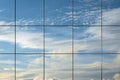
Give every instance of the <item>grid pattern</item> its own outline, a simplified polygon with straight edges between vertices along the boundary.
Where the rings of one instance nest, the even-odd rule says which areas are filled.
[[[19,60],[19,58],[23,58],[23,65],[24,67],[26,62],[27,64],[27,56],[31,58],[30,56],[37,57],[43,57],[41,58],[43,59],[38,61],[42,61],[42,67],[38,66],[42,69],[42,71],[40,70],[38,71],[42,77],[43,80],[46,80],[48,76],[48,74],[52,74],[52,72],[51,71],[47,69],[48,63],[52,63],[52,59],[51,61],[46,57],[55,56],[68,56],[66,60],[68,60],[69,63],[65,63],[67,64],[63,67],[69,66],[69,72],[71,72],[67,75],[67,71],[65,72],[67,76],[70,76],[72,77],[69,77],[69,80],[80,80],[76,74],[77,72],[75,67],[77,66],[79,61],[83,62],[84,61],[86,56],[90,55],[89,58],[94,61],[97,58],[100,63],[100,67],[96,69],[100,71],[98,73],[99,79],[97,80],[103,80],[105,75],[104,74],[105,70],[104,69],[105,64],[104,66],[103,64],[106,57],[105,56],[113,55],[115,54],[119,54],[114,51],[108,52],[105,50],[107,46],[106,45],[107,43],[104,37],[104,31],[114,26],[114,28],[119,28],[120,25],[116,24],[112,24],[110,25],[103,22],[104,9],[103,11],[104,5],[103,0],[98,0],[99,9],[100,19],[98,22],[98,24],[92,24],[91,19],[94,18],[90,16],[92,16],[90,13],[91,9],[89,8],[88,11],[88,17],[86,17],[85,22],[81,22],[78,20],[74,20],[76,19],[75,15],[77,11],[76,9],[76,5],[81,5],[76,3],[77,0],[66,0],[67,4],[69,2],[71,13],[70,21],[65,23],[57,22],[53,24],[49,24],[49,20],[47,20],[47,18],[49,15],[50,14],[47,9],[48,7],[53,6],[52,1],[48,0],[41,0],[42,3],[39,3],[42,5],[38,5],[43,9],[40,12],[41,17],[42,15],[42,19],[39,23],[31,24],[18,23],[17,19],[20,18],[17,16],[23,13],[19,12],[19,7],[21,7],[23,6],[19,4],[19,0],[15,0],[13,1],[14,7],[14,24],[0,25],[1,29],[3,27],[12,27],[12,29],[14,33],[14,38],[12,37],[14,44],[12,47],[14,48],[13,51],[9,52],[5,52],[0,53],[0,55],[9,56],[13,55],[14,57],[14,62],[12,62],[14,67],[14,73],[13,71],[14,77],[15,78],[11,80],[19,80],[18,74],[16,74],[20,71],[17,69],[19,65],[18,64],[17,60]],[[38,39],[40,40],[40,46],[38,46],[42,49],[33,52],[29,50],[31,49],[25,50],[19,49],[19,44],[16,44],[21,41],[19,40],[24,40],[26,34],[25,33],[19,33],[21,27],[25,28],[29,27],[28,32],[29,30],[34,31],[34,28],[36,28],[38,32],[42,32],[42,38]],[[86,43],[87,45],[88,43],[90,48],[87,50],[86,48],[86,51],[77,51],[78,49],[82,44],[76,40],[82,38],[77,34],[81,34],[82,30],[84,30],[84,28],[92,28],[94,33],[94,29],[96,29],[98,30],[97,34],[99,34],[98,39],[98,43],[96,44],[90,44],[89,45],[89,41],[86,41],[85,45]],[[49,43],[47,36],[54,36],[56,35],[59,37],[55,37],[61,40],[66,40],[69,46],[65,47],[59,51],[58,52],[54,51],[52,53],[51,49],[55,48],[59,48],[62,46],[60,45],[55,46],[53,45],[58,43]],[[54,70],[55,73],[61,74],[59,70],[56,69],[58,69],[62,69],[58,67],[62,67],[56,65],[57,68],[55,68],[52,66]],[[80,60],[76,60],[77,56],[78,54],[84,58]],[[55,17],[59,16],[59,14],[57,15],[51,13],[51,15],[55,15]],[[91,48],[93,46],[95,46],[98,50]],[[28,36],[37,36],[34,34],[30,35]],[[60,33],[56,30],[61,30],[61,33]],[[46,50],[48,49],[46,48],[50,47],[50,50]],[[119,44],[119,40],[118,43],[116,40],[116,44]],[[83,68],[84,67],[80,67],[81,71]],[[35,46],[33,45],[32,45],[28,47],[31,48],[31,46]],[[86,6],[90,7],[90,5],[86,5]],[[20,31],[22,31],[24,32],[24,29]],[[48,5],[48,4],[52,4],[49,6]],[[23,16],[21,17],[25,17],[27,16]],[[68,38],[69,40],[68,42],[67,40]],[[26,48],[29,46],[25,46]],[[91,79],[89,80],[93,80],[95,79]],[[95,40],[93,39],[94,40],[90,42],[92,42]],[[79,21],[78,22],[78,23],[75,22]],[[69,50],[69,51],[67,50],[68,48]],[[89,67],[89,66],[90,65],[86,66]],[[59,22],[59,17],[58,20]],[[81,24],[84,23],[86,24]],[[66,30],[65,32],[63,31]],[[50,33],[52,34],[47,34]],[[61,37],[59,36],[62,35]],[[56,0],[52,0],[54,1]]]

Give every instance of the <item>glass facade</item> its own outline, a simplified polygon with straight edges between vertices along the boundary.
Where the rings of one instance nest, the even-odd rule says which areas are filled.
[[[0,0],[0,80],[120,80],[120,22],[120,0]]]

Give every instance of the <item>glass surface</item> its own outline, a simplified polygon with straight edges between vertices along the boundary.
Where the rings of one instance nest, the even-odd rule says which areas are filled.
[[[106,80],[106,79],[109,80],[119,80],[120,78],[120,54],[104,54],[103,57],[103,79]]]
[[[72,27],[59,27],[55,26],[57,27],[45,27],[45,52],[48,53],[72,53]]]
[[[17,53],[43,53],[43,27],[41,26],[30,26],[32,27],[26,26],[17,26],[16,37],[17,49],[16,47]]]
[[[15,19],[15,16],[14,11],[15,13],[14,6],[15,8],[14,0],[0,0],[0,25],[14,25],[15,20],[14,22]]]
[[[119,51],[120,45],[120,36],[119,38],[120,34],[120,28],[118,25],[117,27],[113,26],[103,26],[103,49],[104,53],[120,53]]]
[[[0,80],[15,80],[15,76],[14,71],[15,73],[15,66],[14,68],[15,63],[14,65],[15,62],[14,59],[15,61],[14,56],[16,55],[12,54],[0,54]]]
[[[74,57],[74,80],[101,80],[101,54],[75,54]]]
[[[102,5],[103,13],[102,17],[103,21],[102,20],[104,26],[105,25],[120,25],[120,24],[119,21],[120,23],[120,19],[119,16],[120,18],[119,12],[120,14],[120,3],[119,5],[120,1],[120,0],[102,0],[103,4]]]
[[[120,22],[120,0],[0,0],[0,80],[120,80]]]
[[[71,54],[67,55],[66,54],[60,55],[62,54],[58,55],[60,54],[54,55],[49,55],[49,54],[45,56],[45,76],[46,80],[72,80],[72,55]]]
[[[74,34],[73,32],[74,36],[74,53],[101,53],[101,27],[94,27],[84,26],[80,26],[78,27],[74,27]]]
[[[101,0],[74,0],[74,24],[77,25],[100,25],[101,23]]]
[[[37,54],[39,55],[35,54],[37,55],[25,55],[17,54],[16,57],[17,64],[16,65],[16,80],[43,80],[43,55]]]
[[[43,0],[16,0],[16,14],[17,22],[16,20],[17,24],[18,25],[42,25],[43,23]]]
[[[14,53],[15,41],[15,30],[14,26],[9,26],[3,27],[5,26],[0,26],[0,53]]]
[[[48,25],[71,25],[72,23],[72,0],[45,0],[45,24]]]

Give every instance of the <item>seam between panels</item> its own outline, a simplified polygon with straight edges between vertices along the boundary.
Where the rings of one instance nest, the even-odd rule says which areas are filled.
[[[43,0],[43,80],[45,80],[45,0]]]
[[[14,52],[14,56],[15,60],[14,58],[15,62],[14,60],[15,63],[14,64],[15,72],[14,70],[15,75],[14,73],[15,78],[14,76],[15,80],[16,80],[16,76],[17,78],[16,73],[16,0],[14,0],[14,22],[15,26],[13,27],[15,27],[14,38],[15,42],[13,43],[15,43]]]
[[[44,54],[43,53],[18,53],[16,54],[23,55],[35,55],[36,54],[36,55],[40,54]],[[50,54],[52,53],[44,53],[47,55],[57,55],[61,54],[63,55],[70,54],[74,54],[72,53],[56,53],[58,54],[54,53]],[[73,53],[76,54],[100,54],[103,52],[99,53]],[[0,55],[3,54],[9,55],[9,54],[13,55],[12,54],[14,55],[16,53],[0,53]],[[109,53],[110,54],[119,54],[120,56],[120,53]],[[104,54],[108,54],[108,53],[102,53]]]
[[[103,80],[103,21],[102,23],[103,19],[103,9],[102,11],[103,4],[103,0],[101,0],[101,80]]]
[[[42,27],[44,25],[16,25],[18,24],[14,25],[0,25],[0,27],[2,26],[5,27],[9,27],[7,26],[13,27],[15,26],[20,27],[18,26],[22,27],[26,26],[33,27],[33,26],[37,28],[38,27]],[[89,26],[96,27],[100,27],[101,25],[102,24],[99,25],[75,25],[75,24],[72,26],[76,27],[82,27]],[[68,27],[72,25],[45,25],[47,27]],[[105,25],[103,23],[102,26],[107,27],[112,27],[112,26],[116,27],[120,27],[120,25]],[[15,22],[13,23],[15,24]]]
[[[72,31],[72,80],[74,80],[74,0],[72,0],[72,27],[71,25]]]

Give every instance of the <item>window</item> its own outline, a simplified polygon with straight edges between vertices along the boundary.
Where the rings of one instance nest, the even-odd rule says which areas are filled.
[[[0,0],[0,80],[120,80],[120,22],[120,0]]]

